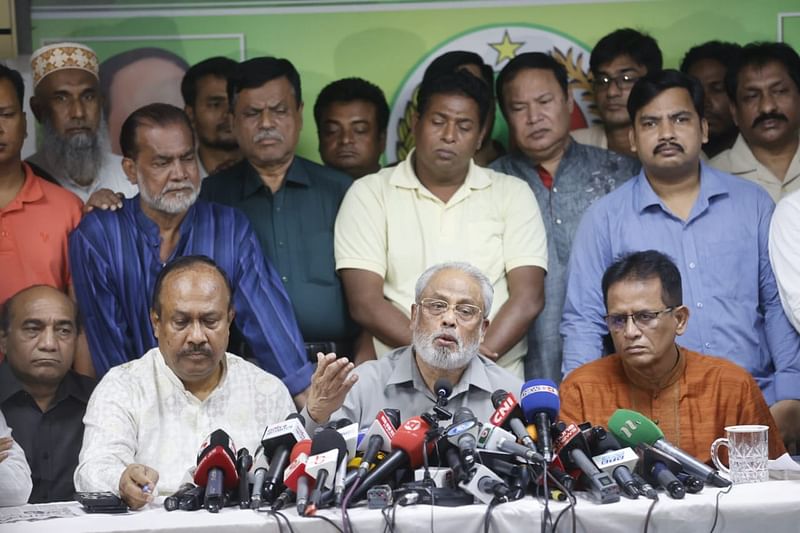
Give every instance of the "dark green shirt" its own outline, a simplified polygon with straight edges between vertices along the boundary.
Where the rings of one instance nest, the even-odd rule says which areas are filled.
[[[260,240],[262,249],[279,273],[293,306],[305,342],[324,341],[338,341],[352,339],[357,332],[356,326],[349,316],[342,286],[335,270],[333,243],[334,222],[341,202],[352,180],[349,176],[305,159],[295,156],[281,187],[275,194],[264,184],[255,168],[246,159],[203,180],[201,198],[239,208],[248,217]]]

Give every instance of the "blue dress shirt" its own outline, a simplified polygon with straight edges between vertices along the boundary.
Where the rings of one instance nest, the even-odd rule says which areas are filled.
[[[561,327],[564,344],[563,370],[565,374],[581,365],[602,355],[602,337],[608,332],[603,317],[606,313],[601,283],[605,269],[622,254],[654,248],[670,256],[680,270],[683,289],[683,302],[691,311],[687,329],[680,340],[681,345],[695,351],[724,357],[747,369],[757,381],[770,405],[779,400],[800,398],[800,337],[784,316],[768,254],[768,230],[775,204],[761,186],[701,164],[700,192],[686,222],[673,214],[652,189],[643,172],[594,204],[583,216],[574,240],[568,271],[567,293]]]
[[[123,200],[124,207],[116,211],[95,210],[85,216],[69,238],[69,256],[74,288],[83,318],[95,369],[99,378],[111,367],[138,357],[157,345],[149,317],[155,280],[164,265],[159,258],[161,242],[157,225],[143,213],[137,197]],[[235,323],[250,346],[262,368],[283,380],[292,395],[303,391],[309,385],[314,366],[308,361],[290,301],[275,270],[263,256],[258,238],[244,215],[229,207],[198,200],[188,211],[180,226],[180,239],[170,259],[188,255],[205,255],[213,259],[228,276],[233,288],[233,305],[236,311]]]

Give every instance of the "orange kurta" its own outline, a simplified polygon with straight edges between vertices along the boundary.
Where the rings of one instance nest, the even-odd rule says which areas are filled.
[[[584,365],[570,373],[560,386],[561,416],[564,421],[579,423],[587,421],[606,426],[611,415],[620,407],[640,412],[655,422],[664,433],[667,440],[704,462],[710,462],[710,446],[714,439],[725,436],[724,427],[729,425],[750,424],[769,425],[769,456],[774,459],[785,452],[784,446],[760,389],[748,372],[730,361],[697,353],[681,347],[679,360],[674,369],[658,383],[646,383],[626,371],[619,356],[615,354]]]

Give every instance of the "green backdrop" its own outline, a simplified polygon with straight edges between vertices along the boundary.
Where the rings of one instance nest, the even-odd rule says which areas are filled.
[[[319,90],[330,81],[347,76],[365,77],[382,87],[391,104],[412,71],[430,53],[461,34],[480,27],[504,25],[534,25],[562,35],[588,49],[607,32],[627,26],[647,31],[660,42],[667,67],[675,67],[688,47],[714,38],[742,43],[757,40],[783,40],[800,49],[800,7],[797,0],[635,0],[624,2],[553,2],[532,0],[528,5],[501,1],[415,2],[392,0],[360,2],[212,2],[196,1],[147,2],[141,1],[89,2],[33,0],[32,9],[34,47],[53,40],[68,39],[86,42],[97,50],[101,60],[127,49],[148,46],[164,47],[185,58],[191,64],[212,55],[224,55],[239,59],[271,54],[290,59],[301,73],[305,100],[304,127],[298,152],[317,159],[316,136],[312,113],[313,102]]]

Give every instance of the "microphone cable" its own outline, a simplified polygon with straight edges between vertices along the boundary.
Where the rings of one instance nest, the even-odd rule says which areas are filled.
[[[709,533],[713,533],[718,521],[719,515],[719,511],[720,499],[721,495],[729,493],[733,486],[732,484],[724,489],[719,491],[716,496],[715,510],[714,519],[711,529]]]
[[[575,533],[577,525],[576,522],[575,506],[577,502],[576,498],[573,492],[560,483],[554,476],[548,472],[546,474],[551,480],[567,497],[569,503],[557,516],[554,524],[553,525],[552,531],[556,531],[559,521],[566,512],[569,511],[571,515],[572,528],[572,532]],[[549,494],[544,497],[549,498]]]
[[[646,517],[644,525],[644,530],[643,528],[644,533],[648,533],[649,524],[651,519],[652,513],[656,504],[659,500],[658,496],[656,495],[649,507]],[[716,522],[716,516],[715,518],[715,524]],[[713,526],[712,529],[713,532]]]
[[[284,531],[281,519],[285,521],[287,528],[288,526],[289,533],[295,533],[295,532],[288,517],[284,513],[264,507],[257,508],[255,511],[259,513],[265,513],[274,517],[276,521],[278,528],[278,533],[283,533]]]
[[[489,533],[490,529],[491,521],[491,514],[494,509],[500,502],[500,498],[494,497],[487,506],[486,512],[485,512],[483,521],[484,525],[483,529],[484,533]]]
[[[362,478],[358,477],[346,493],[341,502],[341,510],[344,533],[350,533],[352,526],[349,516],[348,509],[352,496],[362,482]]]

